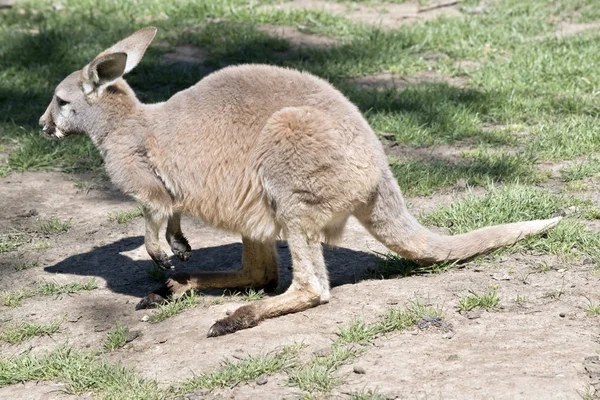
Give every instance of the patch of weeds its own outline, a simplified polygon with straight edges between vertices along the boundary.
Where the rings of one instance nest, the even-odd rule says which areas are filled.
[[[586,309],[586,314],[589,316],[600,316],[600,304],[588,299],[588,305]]]
[[[0,304],[10,307],[17,307],[21,306],[24,299],[39,295],[52,295],[71,294],[84,291],[89,291],[97,288],[94,277],[92,279],[84,283],[77,283],[59,284],[55,282],[47,282],[40,284],[33,288],[29,289],[20,289],[13,291],[8,291],[0,293]]]
[[[26,298],[31,297],[30,291],[22,289],[12,291],[7,291],[0,293],[0,302],[3,306],[12,307],[18,307],[22,305],[22,301]]]
[[[578,390],[577,389],[577,393],[581,398],[583,400],[597,400],[598,398],[596,389],[591,385],[587,385],[584,389]]]
[[[466,296],[461,298],[458,305],[457,310],[459,312],[463,312],[470,311],[476,308],[484,309],[485,310],[490,310],[496,308],[500,300],[495,290],[491,290],[487,292],[479,294],[474,292],[472,292]]]
[[[575,180],[573,181],[569,181],[564,185],[564,189],[567,193],[572,192],[583,192],[588,190],[588,186],[585,181],[579,180]]]
[[[99,398],[108,399],[121,399],[158,400],[166,398],[165,390],[159,388],[158,383],[141,377],[128,368],[118,365],[110,364],[99,358],[95,352],[82,352],[62,346],[49,353],[42,355],[34,355],[28,352],[11,358],[0,358],[0,387],[28,381],[55,381],[65,383],[67,392],[71,394],[81,394],[91,392]]]
[[[306,392],[326,394],[336,385],[342,383],[341,379],[335,376],[337,369],[349,359],[356,357],[357,351],[339,343],[334,343],[331,354],[324,357],[313,357],[309,362],[302,366],[293,370],[289,374],[288,383]]]
[[[367,324],[360,319],[354,319],[349,326],[340,328],[337,334],[339,341],[347,343],[356,343],[365,344],[369,343],[377,337],[381,335],[395,331],[406,330],[416,325],[421,319],[425,318],[430,319],[443,317],[443,313],[440,308],[425,304],[417,300],[407,302],[409,303],[401,308],[397,307],[388,309],[381,321],[371,324]]]
[[[72,176],[74,177],[71,177],[71,182],[72,180],[74,186],[79,190],[80,190],[86,194],[88,194],[90,190],[95,189],[98,185],[101,179],[99,179],[92,181],[80,179],[76,177]]]
[[[36,290],[36,294],[47,295],[51,295],[72,294],[84,291],[90,291],[96,289],[97,287],[94,277],[88,281],[83,283],[74,282],[74,283],[63,284],[59,284],[55,282],[47,282],[42,284],[38,286]]]
[[[362,319],[358,318],[353,320],[349,326],[340,328],[337,334],[339,339],[343,342],[350,343],[357,343],[364,344],[371,343],[380,333],[380,325],[376,324],[367,324]]]
[[[545,262],[541,262],[543,263],[536,263],[532,268],[535,272],[540,273],[545,273],[551,270],[552,270],[552,266]]]
[[[365,278],[370,279],[386,279],[393,278],[397,276],[406,277],[416,275],[438,273],[446,272],[455,266],[455,263],[447,262],[428,265],[421,265],[401,257],[393,253],[389,253],[385,254],[376,252],[377,256],[376,265],[367,271]]]
[[[4,234],[0,234],[0,253],[5,253],[17,250],[21,246],[30,242],[31,238],[28,234],[21,232],[14,231],[9,233]]]
[[[351,400],[386,400],[387,398],[376,391],[374,391],[370,389],[365,391],[364,389],[359,393],[355,393],[351,395]]]
[[[50,335],[57,332],[62,322],[56,321],[48,323],[43,323],[23,322],[6,325],[0,334],[0,340],[4,341],[11,344],[19,344],[36,336]]]
[[[600,172],[600,158],[594,157],[589,157],[584,160],[578,163],[562,169],[560,172],[564,180],[568,182],[581,180],[585,178],[597,176]]]
[[[104,350],[109,351],[113,351],[122,347],[126,344],[126,339],[128,331],[129,333],[129,328],[121,327],[117,321],[114,328],[111,329],[107,334],[104,344]]]
[[[53,234],[68,232],[71,226],[71,220],[63,221],[57,218],[56,218],[41,222],[40,229],[41,233],[48,235]]]
[[[27,269],[34,268],[39,266],[39,262],[35,261],[27,261],[29,262],[24,262],[14,267],[16,271],[22,271]]]
[[[166,271],[157,266],[157,264],[153,262],[152,266],[147,272],[148,277],[157,282],[165,282],[167,276]]]
[[[166,319],[178,314],[187,309],[194,308],[201,298],[195,291],[191,291],[174,300],[158,306],[156,312],[150,316],[148,322],[153,323],[163,322]]]
[[[200,388],[207,389],[216,389],[228,387],[233,387],[241,383],[254,380],[263,374],[270,375],[289,368],[293,366],[295,358],[302,346],[298,344],[284,347],[281,351],[274,353],[263,355],[245,357],[237,361],[224,361],[222,369],[212,372],[204,373],[183,383],[176,391],[181,394],[186,394]]]
[[[565,291],[561,288],[562,289],[556,289],[549,291],[544,294],[544,297],[549,298],[554,300],[558,300],[564,293],[565,295]]]
[[[36,251],[43,251],[48,249],[52,247],[48,241],[37,241],[29,247],[31,250]]]
[[[136,209],[128,211],[114,212],[109,212],[109,220],[117,223],[122,224],[126,223],[134,219],[143,217],[144,215],[142,207],[137,207]]]
[[[525,295],[521,294],[518,294],[514,301],[518,304],[521,305],[522,305],[528,302],[530,302],[529,301]]]
[[[255,290],[251,288],[244,292],[244,293],[241,297],[241,301],[249,302],[261,300],[265,297],[265,293],[263,289],[258,290],[260,291],[255,291]]]
[[[434,318],[442,318],[443,314],[440,308],[422,303],[417,300],[409,302],[404,308],[393,308],[389,309],[380,324],[380,331],[383,333],[388,333],[400,330],[405,330],[416,325],[418,321],[425,317]]]

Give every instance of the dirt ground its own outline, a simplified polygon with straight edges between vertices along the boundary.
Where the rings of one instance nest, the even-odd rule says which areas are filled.
[[[226,295],[222,304],[211,304],[210,299],[221,297],[220,293],[206,295],[204,304],[155,325],[141,320],[153,311],[133,309],[139,298],[156,284],[146,273],[152,264],[142,244],[143,221],[139,218],[123,225],[108,220],[108,212],[134,209],[134,203],[120,195],[109,183],[87,192],[76,188],[68,175],[60,173],[12,174],[0,182],[1,203],[0,225],[34,232],[42,220],[57,218],[73,222],[69,232],[35,239],[32,245],[45,240],[47,249],[3,253],[0,259],[1,271],[0,290],[12,290],[43,281],[70,282],[96,278],[99,289],[79,294],[26,299],[23,307],[2,309],[2,322],[27,320],[44,321],[64,319],[60,332],[49,337],[40,337],[21,345],[1,345],[1,356],[12,356],[30,348],[35,352],[46,351],[67,340],[73,348],[97,348],[116,321],[141,335],[123,348],[110,354],[109,359],[135,368],[141,374],[165,383],[183,380],[203,371],[217,368],[223,359],[246,354],[266,353],[287,344],[304,342],[306,355],[330,345],[340,327],[359,317],[371,322],[389,307],[417,298],[442,307],[456,334],[450,338],[442,332],[416,329],[379,338],[356,359],[339,370],[344,381],[330,396],[343,398],[365,389],[372,389],[389,398],[578,398],[577,390],[583,390],[590,381],[584,367],[584,358],[596,355],[600,330],[597,319],[585,317],[586,293],[593,293],[597,282],[589,265],[566,265],[548,256],[520,255],[506,256],[496,263],[472,263],[451,272],[385,280],[359,280],[375,261],[374,252],[386,251],[353,220],[339,248],[326,250],[333,287],[331,304],[261,323],[258,327],[211,340],[205,337],[209,325],[242,302]],[[218,231],[196,221],[186,219],[183,225],[195,252],[188,263],[175,262],[178,270],[238,268],[241,248],[239,237]],[[285,376],[272,376],[266,385],[243,385],[213,394],[219,398],[299,398],[299,390],[285,385]],[[455,311],[459,296],[470,290],[483,291],[496,284],[501,299],[499,311],[461,315]],[[32,393],[32,383],[0,388],[0,398],[21,398]],[[280,244],[282,287],[289,283],[290,260],[287,248]],[[413,199],[420,210],[452,200],[452,196]],[[68,396],[56,391],[56,385],[42,384],[34,387],[41,397]],[[17,272],[14,267],[26,261],[38,261],[40,266]],[[534,273],[536,264],[548,263],[548,272]],[[529,300],[521,306],[514,301],[519,294]],[[363,367],[367,374],[352,373],[355,365]],[[497,273],[508,273],[508,280],[497,280]],[[557,298],[549,295],[558,290],[564,293]]]

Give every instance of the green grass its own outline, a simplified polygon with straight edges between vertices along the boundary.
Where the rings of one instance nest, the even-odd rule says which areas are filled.
[[[47,282],[41,283],[32,288],[19,289],[12,291],[8,291],[0,292],[0,304],[9,307],[17,307],[21,306],[24,299],[40,295],[48,296],[53,295],[72,294],[85,291],[89,291],[97,288],[95,281],[95,277],[86,282],[80,283],[75,282],[66,284],[59,284],[55,282]]]
[[[143,217],[144,215],[142,207],[137,207],[136,209],[127,211],[113,212],[109,212],[109,220],[122,224],[129,222],[131,220]]]
[[[62,322],[56,321],[48,323],[22,322],[5,325],[0,334],[0,340],[12,344],[19,344],[32,338],[38,336],[50,335],[57,332]]]
[[[376,338],[382,335],[396,331],[402,331],[414,327],[422,318],[443,318],[443,314],[441,309],[437,307],[425,304],[418,300],[408,302],[404,307],[399,307],[389,308],[384,316],[377,322],[369,324],[360,319],[353,320],[349,326],[341,327],[338,332],[339,341],[343,343],[356,343],[365,344],[370,343]]]
[[[71,349],[65,346],[61,346],[53,351],[42,355],[34,355],[28,352],[11,358],[0,358],[0,387],[28,381],[56,381],[65,383],[67,393],[75,394],[94,393],[96,398],[103,399],[163,399],[166,393],[165,389],[159,389],[157,382],[141,378],[130,369],[119,365],[110,364],[100,358],[94,352],[82,352]]]
[[[57,218],[44,221],[40,224],[40,232],[46,235],[68,232],[71,226],[71,220],[67,221],[63,221]]]
[[[28,269],[37,267],[40,265],[39,262],[35,261],[28,261],[19,264],[14,267],[16,271],[22,271]]]
[[[241,297],[242,301],[250,302],[255,301],[261,300],[265,297],[265,293],[263,289],[258,290],[260,291],[253,290],[255,289],[250,288],[243,293]]]
[[[118,320],[112,329],[107,333],[106,338],[104,344],[104,350],[109,351],[113,351],[118,349],[122,347],[126,344],[126,338],[130,328],[119,326]]]
[[[241,383],[248,382],[256,379],[263,374],[271,375],[277,372],[285,370],[293,366],[298,352],[302,346],[298,345],[285,346],[280,351],[263,355],[251,356],[247,356],[237,361],[224,360],[222,368],[215,371],[204,373],[183,383],[177,390],[181,394],[189,393],[200,388],[210,390],[236,386]]]
[[[365,278],[370,279],[385,279],[397,277],[409,277],[407,276],[426,274],[439,273],[447,271],[455,266],[455,264],[450,262],[427,265],[420,265],[413,261],[401,257],[393,253],[387,253],[385,254],[376,252],[377,257],[375,266],[367,271]]]
[[[500,300],[495,290],[491,290],[484,293],[478,293],[472,292],[464,297],[460,298],[459,303],[457,307],[457,312],[465,312],[470,311],[477,308],[487,310],[491,310],[496,308]]]
[[[158,306],[155,312],[150,316],[148,321],[151,323],[156,323],[161,322],[184,311],[184,310],[196,307],[201,298],[195,291],[192,291],[183,295],[177,299]]]
[[[589,157],[584,160],[561,170],[561,174],[566,182],[570,182],[580,180],[586,178],[593,177],[597,177],[600,173],[600,159],[597,157]]]
[[[15,251],[19,249],[19,247],[31,242],[31,236],[25,233],[14,230],[9,233],[0,234],[0,254]]]
[[[588,305],[586,308],[586,314],[589,316],[600,316],[600,304],[592,301],[588,299]]]
[[[83,283],[78,283],[78,282],[63,284],[59,284],[55,282],[46,282],[39,285],[36,289],[35,293],[42,295],[53,295],[72,294],[85,291],[90,291],[96,289],[97,287],[94,277],[88,281]]]
[[[326,394],[330,392],[333,387],[344,381],[335,375],[338,368],[350,359],[356,357],[357,351],[343,344],[335,343],[332,347],[330,354],[324,357],[316,356],[302,366],[292,371],[288,375],[288,383],[292,386],[297,387],[303,391],[313,394]]]
[[[488,193],[482,196],[470,193],[448,206],[443,206],[432,212],[422,215],[420,219],[424,224],[447,228],[451,234],[463,233],[486,226],[528,220],[549,218],[570,206],[577,205],[588,206],[577,199],[558,196],[537,188],[521,185],[508,185],[503,187],[488,187]],[[571,258],[578,258],[582,255],[588,255],[597,258],[599,254],[600,238],[596,233],[589,230],[580,223],[574,220],[564,220],[557,226],[551,229],[543,236],[537,236],[518,242],[509,251],[529,250],[549,254],[556,254],[566,259]]]

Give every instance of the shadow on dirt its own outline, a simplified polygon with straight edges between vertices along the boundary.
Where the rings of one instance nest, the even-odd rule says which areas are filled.
[[[74,255],[52,266],[46,267],[45,271],[51,273],[60,273],[103,278],[107,283],[107,287],[114,292],[139,297],[143,296],[160,285],[147,274],[152,269],[152,262],[148,260],[134,260],[122,253],[131,251],[143,245],[143,236],[123,238],[116,242],[96,248],[90,252]],[[324,252],[326,261],[330,274],[331,285],[336,286],[358,282],[364,277],[366,272],[376,263],[376,256],[368,253],[337,247],[324,246]],[[186,264],[173,257],[177,272],[208,271],[222,271],[239,269],[242,251],[242,243],[233,243],[224,245],[193,250],[192,258]],[[285,242],[278,242],[278,249],[280,260],[280,290],[287,287],[291,282],[291,260],[289,251]]]

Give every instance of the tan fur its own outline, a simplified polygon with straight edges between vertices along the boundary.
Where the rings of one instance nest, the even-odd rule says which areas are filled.
[[[357,108],[328,83],[307,73],[264,65],[245,65],[229,67],[208,76],[194,86],[175,95],[164,103],[148,105],[140,103],[121,76],[136,66],[155,34],[155,28],[145,28],[106,50],[80,71],[71,74],[56,89],[56,95],[40,122],[46,134],[56,137],[78,132],[85,132],[99,148],[112,181],[144,206],[146,222],[145,242],[150,255],[162,268],[172,268],[169,259],[158,244],[158,230],[167,221],[167,239],[175,255],[186,261],[191,251],[180,227],[180,213],[190,214],[220,228],[240,233],[243,237],[242,271],[230,273],[174,274],[163,288],[142,301],[143,307],[168,295],[179,295],[190,289],[259,286],[276,286],[278,279],[277,260],[273,242],[279,237],[287,237],[293,261],[293,283],[284,294],[245,306],[212,327],[208,335],[214,336],[256,325],[262,319],[297,311],[329,301],[329,283],[320,240],[334,240],[342,234],[347,218],[353,214],[379,240],[398,254],[422,263],[463,260],[545,230],[557,223],[558,219],[525,222],[491,227],[452,237],[435,234],[420,225],[408,212],[396,181],[390,171],[381,145]]]

